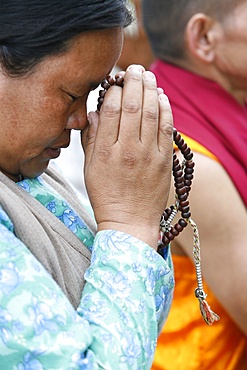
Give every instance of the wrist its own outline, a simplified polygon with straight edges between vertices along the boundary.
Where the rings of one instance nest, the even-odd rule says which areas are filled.
[[[152,226],[150,225],[137,225],[114,222],[103,221],[105,222],[100,222],[98,225],[98,231],[109,230],[114,230],[122,232],[130,235],[140,240],[145,243],[151,247],[155,250],[157,250],[157,246],[159,233],[159,225]]]

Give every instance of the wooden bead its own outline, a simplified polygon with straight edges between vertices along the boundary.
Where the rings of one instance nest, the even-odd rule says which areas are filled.
[[[189,206],[185,207],[181,207],[180,211],[182,212],[180,213],[185,213],[189,212],[190,208]],[[182,217],[183,217],[183,216],[182,215]]]
[[[116,85],[123,87],[124,80],[123,76],[116,76]]]
[[[104,81],[104,83],[103,81],[101,85],[102,87],[103,88],[107,90],[109,89],[111,85],[106,81]]]
[[[165,233],[165,235],[169,240],[170,241],[174,240],[174,235],[170,232],[169,231]]]
[[[169,215],[173,212],[172,211],[170,208],[166,208],[165,211],[168,216],[171,216]]]
[[[173,135],[175,143],[179,142],[181,139],[181,134],[179,134],[174,128],[174,135]]]
[[[193,174],[185,174],[184,177],[185,180],[192,180],[193,178]]]
[[[100,90],[99,92],[99,96],[100,98],[104,98],[105,94],[106,94],[106,90]]]
[[[186,156],[190,154],[191,152],[190,148],[187,147],[184,151],[183,149],[183,155]]]
[[[177,142],[175,142],[179,149],[181,148],[184,143],[184,141],[181,137],[180,140]]]
[[[170,231],[173,235],[175,237],[179,235],[179,233],[173,226]]]
[[[166,212],[167,211],[164,211],[162,217],[163,215],[164,220],[167,221],[169,216]]]
[[[187,198],[188,197],[187,192],[185,194],[179,195],[178,194],[178,199],[182,201],[185,201]]]
[[[187,200],[179,202],[180,209],[182,207],[187,207],[189,204],[189,202],[190,201]]]
[[[183,154],[184,152],[185,151],[188,149],[190,150],[185,142],[178,148],[180,149]]]
[[[184,155],[184,158],[188,161],[192,159],[193,158],[193,154],[191,151],[188,155]]]
[[[173,173],[178,171],[182,169],[181,168],[180,164],[179,164],[175,166],[173,164],[173,170],[172,168],[173,172]]]
[[[162,239],[162,241],[166,247],[170,242],[170,240],[164,235]]]
[[[116,82],[115,78],[112,77],[114,76],[109,75],[109,77],[108,75],[106,79],[107,81],[110,85],[114,85],[115,81]]]
[[[186,167],[189,168],[194,168],[195,164],[193,161],[187,161],[186,163]]]
[[[178,159],[176,156],[176,155],[177,154],[173,155],[173,166],[176,167],[174,166],[179,166],[179,169],[181,167]]]
[[[175,178],[175,182],[178,183],[184,183],[184,178],[185,177],[181,176],[177,178]]]
[[[187,222],[185,220],[181,219],[178,221],[179,225],[181,225],[183,228],[187,226]]]
[[[185,186],[180,189],[177,189],[176,193],[178,194],[176,195],[182,195],[187,193],[186,190]]]
[[[184,187],[184,183],[182,181],[181,183],[177,183],[175,182],[174,184],[176,189],[180,189]]]
[[[183,176],[183,172],[181,169],[175,172],[174,170],[173,173],[175,178],[179,178]]]
[[[186,167],[184,171],[185,171],[186,174],[193,174],[194,173],[194,169],[192,168],[188,168]]]
[[[191,217],[191,213],[189,212],[182,212],[181,214],[183,218],[187,219]]]
[[[192,182],[192,180],[190,179],[185,179],[184,181],[184,185],[189,186],[191,186]]]
[[[183,227],[178,223],[177,224],[176,223],[174,227],[179,233],[183,231]]]

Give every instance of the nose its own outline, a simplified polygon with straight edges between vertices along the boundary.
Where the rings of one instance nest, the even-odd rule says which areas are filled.
[[[66,128],[69,129],[82,130],[87,126],[88,122],[87,117],[87,113],[86,104],[82,105],[81,105],[70,114],[67,123]]]

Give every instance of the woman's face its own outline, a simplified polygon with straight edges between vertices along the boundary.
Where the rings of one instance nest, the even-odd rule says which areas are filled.
[[[119,56],[122,45],[122,29],[113,29],[111,30],[91,31],[79,35],[71,45],[70,50],[63,54],[48,57],[35,67],[32,73],[23,77],[11,78],[0,72],[0,170],[13,180],[18,181],[21,175],[25,177],[35,177],[45,171],[50,160],[59,156],[61,148],[67,147],[70,142],[70,135],[71,129],[83,130],[87,125],[87,117],[86,102],[89,92],[98,86],[105,77],[111,71]]]

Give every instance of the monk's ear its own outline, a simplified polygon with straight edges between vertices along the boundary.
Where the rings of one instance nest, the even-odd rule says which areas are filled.
[[[201,60],[207,63],[211,63],[214,59],[215,55],[216,35],[215,32],[217,32],[216,22],[210,17],[202,13],[197,13],[191,17],[187,24],[185,34],[185,41],[190,53]]]

